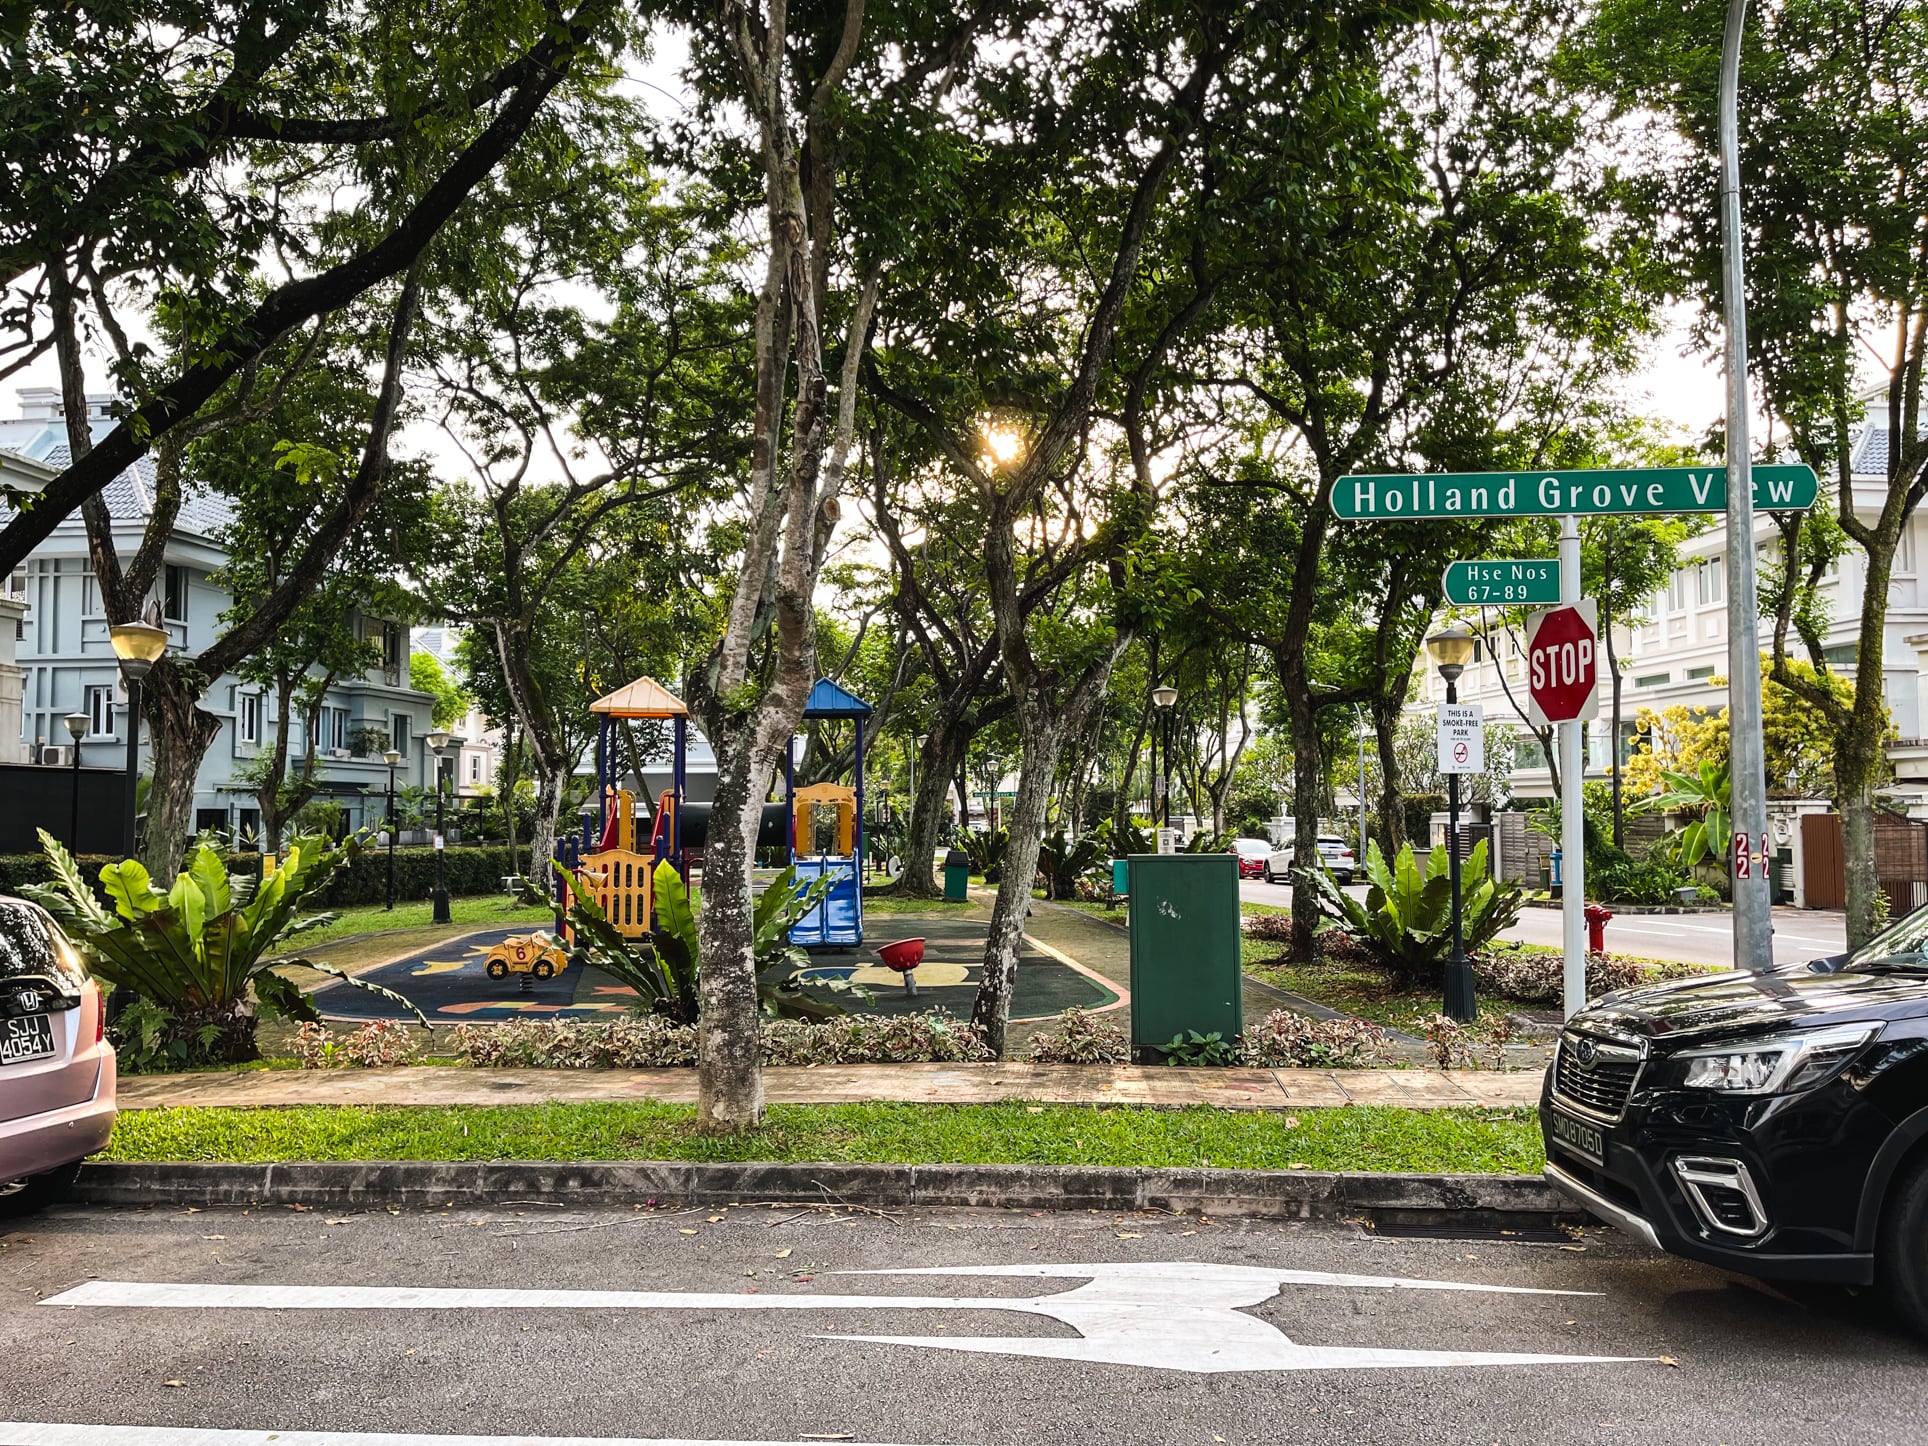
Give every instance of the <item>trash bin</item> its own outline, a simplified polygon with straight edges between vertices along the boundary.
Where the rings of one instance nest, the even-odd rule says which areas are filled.
[[[1242,1032],[1241,932],[1236,858],[1230,854],[1137,854],[1129,857],[1131,1018],[1133,1047],[1160,1047],[1184,1032],[1218,1033],[1228,1042]]]
[[[962,849],[952,848],[947,852],[944,862],[944,899],[950,902],[964,902],[968,900],[970,865],[968,856]]]
[[[1124,898],[1129,896],[1129,862],[1127,858],[1117,858],[1112,861],[1112,887],[1114,896]]]

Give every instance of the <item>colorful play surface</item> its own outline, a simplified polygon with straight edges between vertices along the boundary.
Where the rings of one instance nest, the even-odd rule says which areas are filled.
[[[634,1004],[634,992],[602,971],[573,962],[557,977],[522,988],[517,977],[499,981],[488,979],[483,964],[491,947],[527,927],[485,930],[438,944],[359,975],[413,1000],[434,1023],[490,1022],[513,1018],[586,1018],[619,1016]],[[870,992],[868,1001],[823,986],[811,991],[858,1013],[898,1014],[942,1007],[960,1017],[968,1017],[982,971],[985,924],[980,920],[886,914],[872,920],[863,947],[813,952],[810,975],[821,985],[834,978],[848,980]],[[1028,939],[1021,955],[1012,1015],[1017,1018],[1044,1018],[1070,1007],[1102,1008],[1120,997],[1098,978],[1034,947]],[[383,996],[336,984],[319,992],[316,1003],[325,1017],[351,1021],[408,1016]],[[917,973],[918,995],[906,995],[901,977],[877,960],[876,946],[913,935],[927,939],[925,958]]]

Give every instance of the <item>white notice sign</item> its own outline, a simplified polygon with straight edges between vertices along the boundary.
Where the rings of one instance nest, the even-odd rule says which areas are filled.
[[[1483,741],[1483,706],[1476,704],[1444,704],[1438,709],[1438,768],[1442,774],[1468,774],[1481,772],[1484,768]]]

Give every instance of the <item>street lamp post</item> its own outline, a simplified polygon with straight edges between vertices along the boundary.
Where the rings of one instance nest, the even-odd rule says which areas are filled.
[[[436,810],[436,826],[434,840],[436,871],[433,895],[433,921],[437,923],[450,923],[449,898],[446,883],[443,774],[442,763],[444,750],[451,741],[451,734],[436,730],[427,736],[427,742],[434,759]]]
[[[1366,746],[1370,732],[1367,722],[1365,708],[1360,709],[1358,732],[1359,848],[1356,860],[1359,876],[1364,876],[1368,838],[1368,812],[1366,788]]]
[[[396,846],[395,795],[396,766],[402,761],[402,753],[390,747],[383,755],[387,767],[387,785],[385,823],[387,863],[386,898],[385,909],[392,910],[395,902],[395,850]]]
[[[152,622],[141,621],[110,625],[110,642],[128,686],[128,731],[126,773],[124,855],[132,859],[137,849],[137,789],[141,683],[165,651],[169,638],[168,630]]]
[[[1152,689],[1152,698],[1162,717],[1164,774],[1161,780],[1154,771],[1154,782],[1160,785],[1162,808],[1159,821],[1163,827],[1169,828],[1173,765],[1173,708],[1178,696],[1178,689],[1168,684],[1164,684]]]
[[[1473,1021],[1477,1013],[1473,973],[1463,947],[1461,873],[1459,838],[1460,787],[1458,773],[1448,773],[1449,826],[1448,831],[1451,925],[1451,951],[1445,970],[1444,1011],[1450,1018],[1462,1023]],[[1426,647],[1446,687],[1446,703],[1456,704],[1456,682],[1475,654],[1475,639],[1462,625],[1452,624],[1426,639]]]
[[[88,714],[79,712],[66,715],[63,720],[73,744],[70,839],[69,846],[77,856],[80,852],[78,825],[80,802],[80,741],[89,728],[91,720]]]

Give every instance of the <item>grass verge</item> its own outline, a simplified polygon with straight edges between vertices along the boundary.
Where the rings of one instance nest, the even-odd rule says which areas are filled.
[[[873,1104],[771,1107],[765,1128],[719,1138],[695,1132],[693,1107],[649,1102],[475,1107],[307,1107],[283,1109],[179,1108],[123,1113],[106,1158],[119,1161],[553,1160],[824,1161],[888,1163],[1015,1163],[1154,1167],[1307,1168],[1327,1170],[1530,1174],[1544,1164],[1539,1130],[1529,1110],[1426,1110],[1373,1107],[1307,1110],[1298,1114],[1080,1106]]]
[[[297,935],[287,943],[290,952],[305,954],[332,941],[363,934],[411,929],[426,929],[434,926],[432,902],[424,900],[400,902],[391,910],[376,904],[339,909],[339,918],[326,926]],[[548,927],[552,917],[547,907],[522,907],[503,894],[450,898],[451,926],[440,926],[451,931],[497,925],[525,925],[531,928]]]

